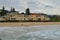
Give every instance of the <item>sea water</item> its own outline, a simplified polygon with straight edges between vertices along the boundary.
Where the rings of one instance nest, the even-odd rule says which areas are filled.
[[[19,27],[0,27],[0,39],[3,40],[60,40],[60,25],[42,25],[40,26],[34,26],[22,27],[17,26]]]

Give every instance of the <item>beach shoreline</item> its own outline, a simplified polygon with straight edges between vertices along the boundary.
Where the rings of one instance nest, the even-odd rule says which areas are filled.
[[[24,27],[30,26],[34,26],[45,25],[60,25],[60,22],[0,22],[0,26],[8,26],[6,27],[11,26],[26,26]]]

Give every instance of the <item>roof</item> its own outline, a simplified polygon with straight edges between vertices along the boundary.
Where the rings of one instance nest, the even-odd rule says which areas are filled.
[[[40,15],[40,13],[32,13],[29,15]]]

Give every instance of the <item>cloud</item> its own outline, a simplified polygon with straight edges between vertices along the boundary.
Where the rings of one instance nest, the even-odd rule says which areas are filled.
[[[58,13],[59,15],[60,9],[60,0],[0,0],[0,7],[1,9],[3,5],[7,8],[5,9],[10,9],[10,7],[12,7],[17,8],[15,9],[21,11],[19,12],[24,12],[26,8],[30,8],[31,12],[43,12],[47,14],[54,14]]]

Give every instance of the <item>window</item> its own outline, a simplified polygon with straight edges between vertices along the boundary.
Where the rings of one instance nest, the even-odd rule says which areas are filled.
[[[36,17],[38,17],[37,15]]]
[[[41,21],[40,17],[39,19],[38,17],[38,21]]]
[[[33,20],[33,18],[28,18],[29,20]]]
[[[11,20],[16,20],[16,18],[11,18]]]
[[[12,18],[12,15],[11,16]]]

